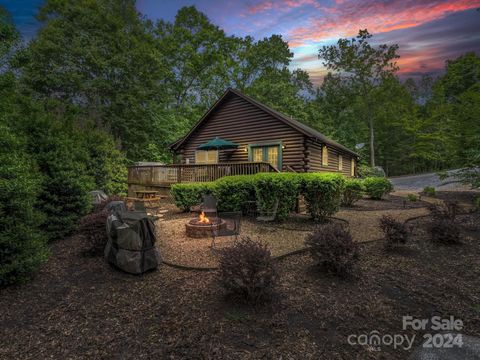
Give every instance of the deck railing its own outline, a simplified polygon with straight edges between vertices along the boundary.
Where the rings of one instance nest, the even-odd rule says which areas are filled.
[[[204,182],[213,181],[225,176],[238,175],[252,175],[261,172],[279,172],[271,164],[264,162],[238,162],[236,163],[204,164],[175,165],[151,165],[131,166],[128,170],[128,183],[132,185],[143,185],[147,186],[152,185],[168,185],[173,183],[194,182]]]

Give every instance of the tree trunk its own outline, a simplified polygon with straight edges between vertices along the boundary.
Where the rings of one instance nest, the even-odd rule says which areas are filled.
[[[375,165],[375,158],[374,139],[374,133],[373,120],[371,116],[369,116],[369,121],[370,141],[370,163],[371,167],[374,167]]]

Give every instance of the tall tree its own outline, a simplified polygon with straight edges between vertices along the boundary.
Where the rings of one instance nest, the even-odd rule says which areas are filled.
[[[343,78],[360,95],[363,102],[363,109],[361,116],[368,125],[369,129],[370,155],[370,162],[371,166],[375,166],[374,115],[371,111],[375,100],[373,96],[373,92],[385,78],[392,76],[398,69],[395,60],[400,57],[397,54],[398,45],[393,45],[389,46],[385,44],[375,47],[370,44],[369,39],[373,36],[366,30],[360,30],[357,38],[347,39],[339,39],[336,45],[322,47],[319,51],[319,58],[324,60],[323,64],[330,70],[334,71],[338,77]]]
[[[99,127],[103,127],[110,131],[119,141],[130,159],[141,159],[147,156],[146,145],[150,142],[154,129],[146,113],[149,102],[162,102],[162,80],[164,76],[164,68],[161,54],[156,48],[149,28],[151,24],[143,19],[135,8],[135,2],[130,0],[48,0],[40,10],[39,19],[44,22],[37,37],[33,39],[26,52],[29,61],[23,68],[23,81],[36,98],[50,100],[55,99],[68,106],[73,105],[89,119],[93,119]]]

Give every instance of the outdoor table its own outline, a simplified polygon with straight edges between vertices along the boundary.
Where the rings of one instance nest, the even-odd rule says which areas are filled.
[[[135,191],[137,195],[137,198],[142,199],[155,199],[158,195],[158,191],[147,191],[143,190],[141,191]]]

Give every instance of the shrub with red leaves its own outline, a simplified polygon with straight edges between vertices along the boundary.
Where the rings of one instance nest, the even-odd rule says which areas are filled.
[[[85,238],[86,242],[86,246],[85,253],[89,255],[95,256],[99,256],[103,255],[103,251],[108,239],[107,235],[106,226],[107,219],[109,214],[106,209],[100,211],[91,213],[81,218],[79,224],[79,233]]]
[[[434,206],[430,208],[430,210],[433,220],[429,228],[432,241],[438,243],[449,245],[460,243],[461,232],[459,226],[456,222],[456,217],[459,212],[459,207],[458,202],[452,201],[446,201],[443,206]]]
[[[359,258],[358,244],[353,241],[350,233],[343,225],[336,223],[331,223],[319,227],[311,234],[306,237],[305,244],[312,257],[317,263],[321,269],[341,277],[347,277],[353,274]]]
[[[392,216],[384,215],[379,221],[380,228],[381,228],[384,234],[385,248],[390,249],[400,245],[406,244],[409,237],[409,233],[406,225],[402,222],[395,220]]]
[[[219,279],[227,294],[240,301],[255,304],[265,302],[271,299],[276,280],[276,273],[271,254],[267,247],[259,242],[244,236],[241,240],[235,241],[233,246],[224,249],[220,251],[219,267]]]

